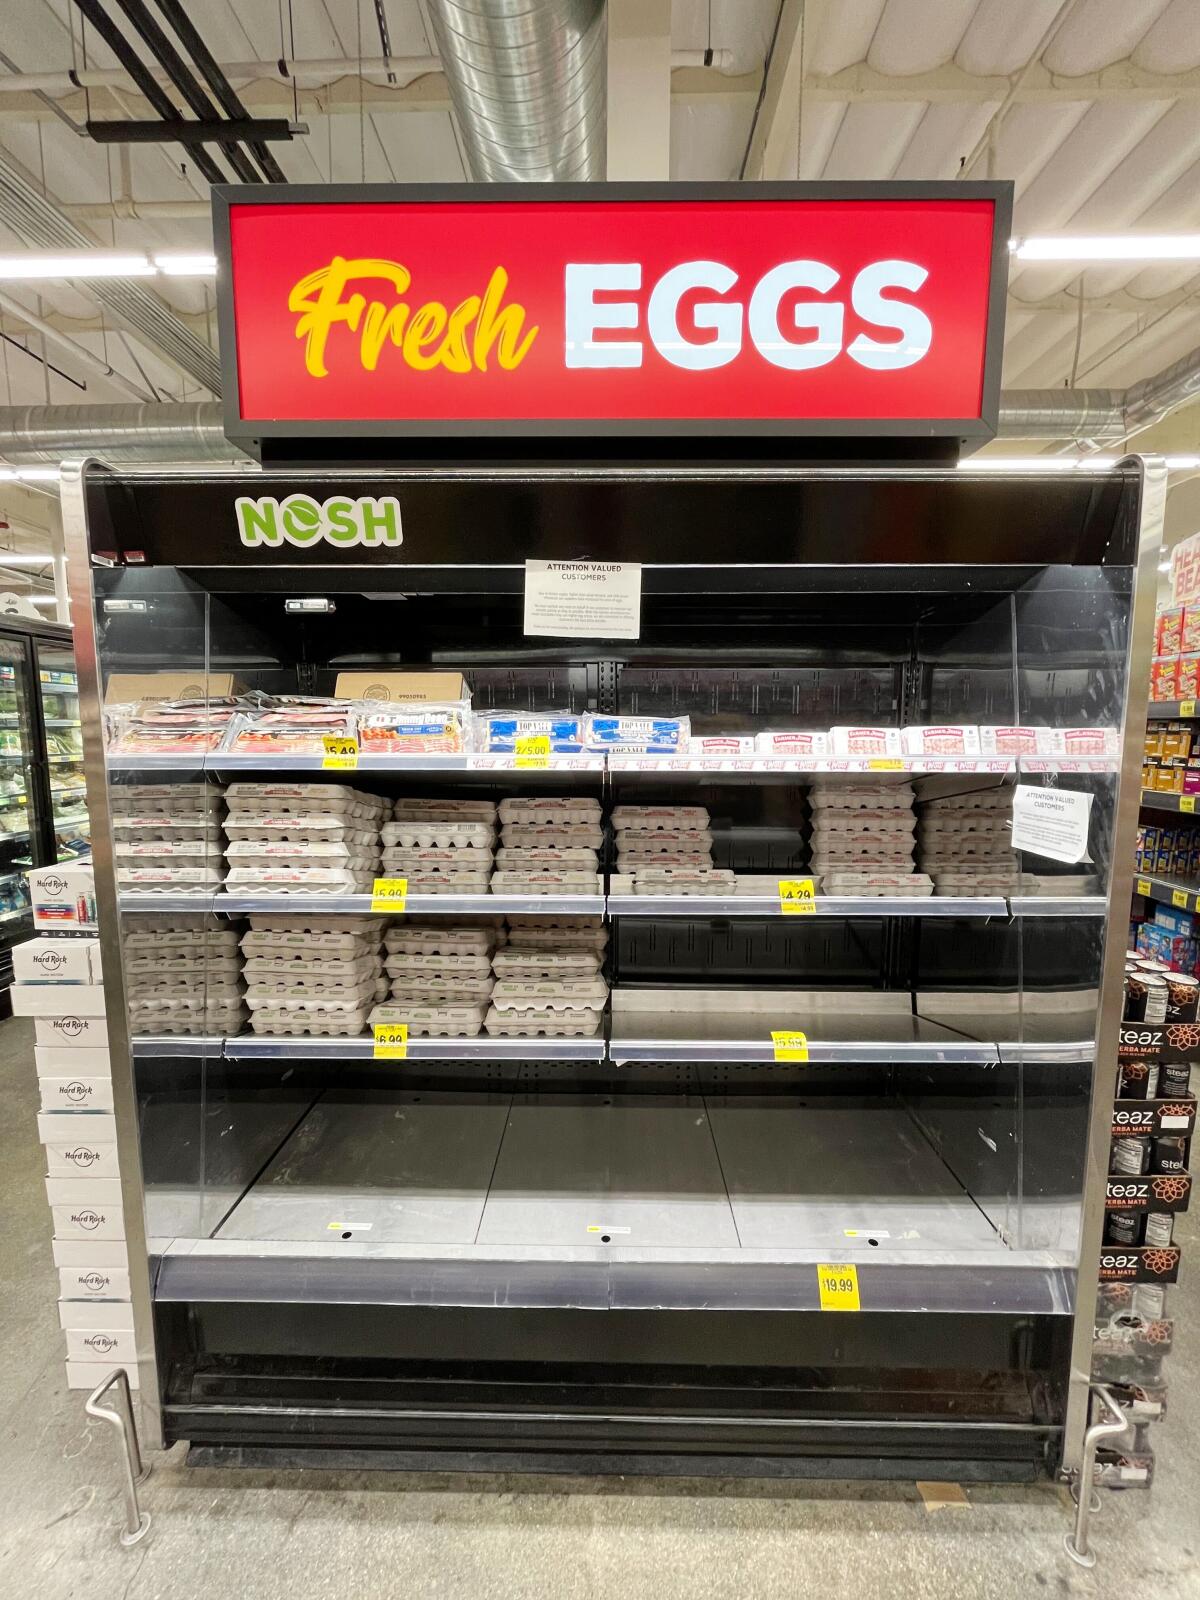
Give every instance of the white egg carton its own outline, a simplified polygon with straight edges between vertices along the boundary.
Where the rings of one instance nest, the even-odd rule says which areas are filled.
[[[490,885],[491,893],[500,895],[551,894],[576,895],[599,895],[604,891],[600,874],[548,868],[537,872],[498,871],[493,874]]]
[[[599,976],[602,957],[601,952],[593,948],[558,948],[514,947],[510,946],[496,952],[492,959],[492,969],[499,980],[550,980],[561,977],[578,978]]]
[[[1011,817],[1007,811],[974,811],[955,815],[939,814],[922,816],[919,831],[921,838],[955,837],[965,834],[1007,837],[1011,835]]]
[[[429,1002],[399,1003],[389,1001],[374,1008],[370,1016],[371,1026],[404,1024],[408,1026],[410,1037],[475,1037],[482,1030],[486,1007],[482,1004],[472,1004],[448,1002],[433,1003]]]
[[[340,784],[273,782],[236,782],[227,786],[226,799],[230,812],[246,815],[272,814],[285,815],[357,816],[365,819],[382,818],[388,807],[387,800]]]
[[[114,844],[114,856],[118,864],[124,865],[146,861],[151,864],[169,865],[175,862],[186,865],[209,859],[220,862],[223,853],[220,844],[207,839],[166,839],[156,838],[118,839]]]
[[[920,856],[922,866],[927,867],[934,865],[952,866],[959,863],[982,862],[999,863],[1017,870],[1019,863],[1009,839],[993,839],[977,835],[965,835],[957,840],[946,839],[936,846],[923,846]]]
[[[457,848],[414,848],[396,847],[383,849],[381,862],[384,869],[404,875],[408,872],[461,872],[490,874],[494,859],[490,849],[465,846]]]
[[[381,830],[382,844],[388,848],[423,849],[473,848],[477,850],[490,850],[495,843],[496,835],[494,827],[488,821],[452,818],[440,819],[409,819],[384,823]]]
[[[471,954],[489,958],[496,944],[495,931],[488,928],[465,927],[451,923],[443,927],[431,926],[412,926],[405,922],[395,924],[387,930],[384,941],[388,955],[407,955],[427,957],[447,954]]]
[[[630,861],[623,853],[618,853],[616,873],[634,879],[641,873],[666,870],[690,872],[702,872],[713,868],[711,855],[665,854]],[[621,890],[612,890],[615,894]]]
[[[294,980],[301,983],[310,978],[326,978],[339,983],[356,982],[377,976],[383,971],[383,958],[377,951],[341,958],[325,958],[315,951],[307,958],[291,955],[281,958],[269,956],[254,956],[245,960],[243,970],[247,981],[261,980],[267,982]]]
[[[482,1004],[489,1000],[494,986],[494,980],[490,974],[486,977],[467,978],[460,975],[449,975],[439,980],[431,976],[419,982],[394,981],[390,987],[390,998],[397,1004],[455,1003]]]
[[[600,825],[583,824],[577,825],[541,824],[528,826],[504,825],[501,836],[501,846],[507,849],[567,848],[599,850],[605,840]]]
[[[448,871],[410,871],[407,875],[408,894],[413,895],[440,894],[469,895],[486,895],[489,891],[491,874],[476,872],[469,873]]]
[[[552,939],[555,946],[582,950],[605,951],[608,941],[608,933],[606,928],[586,926],[566,927],[546,919],[548,926],[515,928],[510,931],[506,949],[535,949],[544,947],[548,938]]]
[[[164,979],[176,973],[196,983],[227,977],[236,980],[240,970],[240,961],[235,949],[221,955],[193,950],[181,950],[164,947],[153,953],[135,954],[127,953],[124,963],[125,974],[132,980],[148,976],[154,977],[161,975]]]
[[[241,948],[245,956],[252,959],[307,960],[318,950],[322,958],[355,960],[378,952],[379,936],[377,931],[370,933],[335,933],[323,928],[318,936],[307,932],[272,931],[251,929],[242,936]]]
[[[932,895],[933,884],[930,876],[914,872],[889,870],[885,866],[873,869],[854,871],[834,869],[824,874],[822,880],[822,893],[832,897],[872,897],[909,896],[918,897]]]
[[[269,868],[248,866],[233,867],[226,880],[227,890],[245,894],[317,893],[335,895],[371,893],[374,874],[329,868],[273,866]]]
[[[109,802],[112,815],[124,817],[144,813],[160,813],[165,816],[187,819],[194,813],[194,821],[202,821],[205,814],[218,811],[223,803],[225,791],[220,786],[192,784],[159,784],[155,785],[124,785],[110,789]]]
[[[295,817],[264,813],[259,816],[230,816],[226,819],[225,832],[230,841],[292,842],[304,846],[324,842],[346,845],[379,847],[379,829],[373,825],[364,825],[360,819],[345,820],[336,816],[323,819],[300,814]]]
[[[640,867],[634,878],[634,893],[638,895],[649,894],[713,894],[722,895],[735,893],[735,875],[731,870],[691,866],[677,867]]]
[[[571,1038],[594,1037],[600,1032],[603,1018],[603,1009],[560,1011],[530,1010],[500,1010],[493,1006],[488,1011],[484,1020],[484,1025],[488,1034],[497,1037],[522,1038]]]
[[[226,857],[231,863],[244,864],[260,861],[270,864],[278,860],[293,860],[301,865],[309,863],[315,866],[349,863],[364,870],[379,863],[380,853],[377,846],[342,841],[295,841],[278,838],[234,839],[226,848]]]
[[[331,1037],[348,1038],[360,1036],[366,1028],[368,1012],[366,1006],[325,1000],[314,1000],[306,1003],[289,1003],[262,1007],[253,1012],[250,1019],[251,1028],[256,1035],[276,1037]]]
[[[396,799],[392,807],[392,816],[398,821],[459,821],[494,826],[497,813],[496,803],[490,801],[465,799],[453,797],[434,798],[402,797]]]
[[[599,827],[603,813],[598,800],[582,797],[542,797],[538,798],[509,798],[500,803],[499,818],[504,826],[533,827]]]
[[[873,831],[885,833],[912,833],[917,825],[917,816],[909,808],[836,810],[826,808],[814,813],[812,825],[814,834],[837,834],[856,831]]]
[[[225,878],[224,866],[218,863],[196,866],[147,862],[137,867],[121,865],[116,868],[116,879],[119,887],[133,889],[140,893],[175,893],[181,889],[198,890],[219,888]]]
[[[562,1012],[585,1010],[602,1010],[608,998],[608,986],[597,974],[589,977],[540,980],[501,979],[496,982],[492,996],[493,1007],[502,1012],[515,1009],[525,1012],[549,1011]]]
[[[490,975],[492,969],[490,956],[481,950],[459,951],[442,950],[434,953],[389,952],[383,963],[390,977],[412,985],[431,977],[439,979],[448,976],[460,975],[465,978],[484,977]]]
[[[385,925],[382,917],[363,914],[334,916],[287,912],[255,912],[248,917],[251,932],[302,936],[309,940],[322,940],[328,935],[342,936],[348,935],[358,938],[378,938]]]
[[[1020,892],[1040,896],[1067,896],[1071,897],[1097,894],[1100,890],[1098,879],[1092,874],[1043,875],[1026,873],[1021,880],[1025,886]]]
[[[188,842],[202,841],[211,843],[219,851],[223,834],[222,823],[214,817],[173,817],[163,814],[140,812],[122,816],[114,815],[111,822],[112,833],[119,841],[128,837],[137,839]]]
[[[921,812],[923,819],[960,817],[969,814],[995,812],[1010,816],[1014,789],[1010,785],[973,790],[965,793],[931,799],[922,803]]]
[[[689,806],[643,806],[619,805],[614,808],[611,815],[613,826],[618,833],[652,833],[662,830],[673,833],[707,831],[710,825],[710,814],[706,808]]]
[[[809,802],[814,813],[826,810],[896,810],[911,808],[915,795],[911,783],[833,783],[824,782],[813,785],[809,792]]]
[[[497,868],[513,871],[528,870],[536,871],[545,868],[560,868],[587,872],[598,870],[598,854],[596,850],[578,846],[547,846],[524,848],[516,848],[505,846],[498,851],[495,860]]]
[[[386,995],[387,984],[367,975],[356,983],[343,985],[330,982],[306,984],[298,982],[288,984],[258,983],[247,989],[245,996],[246,1003],[252,1012],[264,1007],[271,1008],[283,1005],[340,1005],[351,1006],[371,1003],[377,996],[377,990]]]
[[[224,952],[236,952],[238,945],[238,933],[227,925],[220,928],[190,927],[167,924],[167,919],[160,914],[151,914],[144,916],[138,915],[136,926],[131,924],[122,930],[122,944],[126,952],[173,950],[189,951],[194,962],[208,955],[218,956]],[[144,925],[152,921],[163,925],[149,928]]]
[[[933,866],[930,871],[935,887],[935,895],[995,894],[999,895],[1026,894],[1036,892],[1022,884],[1021,874],[1013,870],[995,870],[989,866],[983,864],[973,869],[958,869],[944,870]]]

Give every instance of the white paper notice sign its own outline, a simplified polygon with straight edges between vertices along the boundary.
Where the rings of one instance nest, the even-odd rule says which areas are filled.
[[[1093,798],[1091,794],[1057,789],[1018,785],[1014,792],[1012,838],[1012,848],[1063,863],[1078,863],[1087,857],[1090,811]]]
[[[568,561],[526,561],[523,634],[537,636],[606,639],[636,639],[640,637],[641,565]]]

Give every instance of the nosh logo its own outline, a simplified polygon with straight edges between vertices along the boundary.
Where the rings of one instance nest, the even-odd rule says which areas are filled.
[[[320,502],[302,493],[294,493],[280,500],[270,497],[238,497],[235,504],[241,542],[248,547],[278,547],[286,543],[303,549],[323,539],[336,546],[399,546],[403,541],[400,504],[394,497],[334,497]]]

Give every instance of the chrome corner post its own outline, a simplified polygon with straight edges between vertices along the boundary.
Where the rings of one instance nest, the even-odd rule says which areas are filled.
[[[121,1367],[114,1370],[89,1396],[85,1404],[85,1410],[88,1416],[104,1421],[117,1429],[122,1441],[123,1488],[125,1504],[125,1526],[118,1539],[122,1546],[130,1547],[139,1542],[150,1529],[151,1516],[141,1511],[137,1488],[149,1477],[150,1468],[143,1465],[138,1443],[130,1386],[126,1370]],[[101,1399],[114,1386],[121,1391],[121,1408],[118,1412],[100,1404]]]
[[[1093,1391],[1103,1412],[1107,1413],[1110,1420],[1099,1419],[1085,1433],[1078,1481],[1075,1523],[1073,1531],[1064,1536],[1064,1547],[1071,1560],[1081,1567],[1090,1568],[1095,1565],[1096,1557],[1089,1544],[1090,1520],[1095,1508],[1092,1504],[1096,1456],[1099,1445],[1104,1439],[1123,1433],[1128,1425],[1128,1419],[1106,1387],[1097,1384]]]
[[[101,672],[98,659],[94,597],[86,502],[88,472],[105,470],[93,457],[65,460],[61,472],[61,502],[84,752],[84,766],[91,835],[116,1124],[119,1167],[139,1376],[139,1412],[152,1447],[162,1448],[162,1419],[153,1323],[153,1309],[135,1083],[127,1017],[104,742]]]
[[[1126,692],[1116,796],[1102,976],[1087,1134],[1069,1382],[1060,1472],[1068,1477],[1081,1472],[1088,1423],[1092,1354],[1111,1137],[1112,1105],[1116,1093],[1119,1038],[1123,1007],[1124,936],[1116,936],[1127,924],[1134,880],[1134,850],[1140,795],[1159,560],[1165,517],[1167,469],[1163,458],[1131,458],[1141,473],[1141,496],[1126,658]]]

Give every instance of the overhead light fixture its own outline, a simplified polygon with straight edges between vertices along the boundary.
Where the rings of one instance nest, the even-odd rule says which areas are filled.
[[[51,565],[54,558],[49,554],[29,554],[0,552],[0,566],[10,567],[27,566],[31,567]]]
[[[1062,472],[1078,470],[1104,471],[1112,467],[1119,458],[1113,455],[1075,456],[1058,456],[1045,454],[1029,457],[977,456],[959,460],[958,467],[962,470],[979,470],[1051,472]]]
[[[0,468],[0,482],[58,482],[60,475],[59,469],[54,467],[23,467],[17,468],[5,466]]]
[[[75,279],[164,275],[213,277],[217,272],[216,256],[208,252],[158,252],[154,254],[83,251],[64,251],[53,255],[37,254],[0,256],[0,280]]]
[[[1010,251],[1018,260],[1051,262],[1200,260],[1200,233],[1165,235],[1058,235],[1032,236],[1010,240]]]

